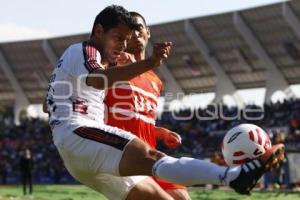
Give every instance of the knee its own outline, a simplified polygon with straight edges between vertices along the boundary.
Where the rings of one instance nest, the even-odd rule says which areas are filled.
[[[177,200],[172,197],[168,195],[156,194],[152,194],[148,192],[150,191],[144,191],[144,192],[140,194],[134,193],[130,193],[126,198],[126,200],[146,200],[150,199],[161,200]]]
[[[191,200],[191,199],[186,189],[167,189],[169,190],[164,190],[175,200]]]
[[[155,149],[153,149],[151,148],[139,139],[135,139],[128,145],[123,155],[123,157],[128,157],[125,159],[134,159],[145,160],[143,159],[150,160],[154,160],[154,161],[158,160],[163,157],[166,156],[165,154]],[[135,155],[134,157],[131,155]]]
[[[160,159],[165,156],[167,155],[165,154],[164,153],[159,151],[155,149],[149,149],[147,152],[147,157],[148,157],[156,161]]]
[[[156,161],[160,159],[165,156],[165,154],[157,150],[151,148],[139,139],[134,139],[126,148],[119,164],[119,171],[120,175],[124,176],[139,175],[152,175],[152,167]],[[137,166],[136,163],[140,163]]]
[[[150,199],[161,200],[176,200],[167,193],[158,185],[154,181],[153,179],[149,177],[139,183],[132,189],[131,190],[127,196],[126,200],[146,200]]]

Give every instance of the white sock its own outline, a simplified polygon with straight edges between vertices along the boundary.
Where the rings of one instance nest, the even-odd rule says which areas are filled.
[[[165,180],[175,183],[190,186],[192,185],[203,184],[228,185],[232,180],[236,179],[239,174],[242,168],[238,166],[236,167],[228,167],[220,166],[210,162],[191,158],[183,157],[179,159],[167,156],[159,160],[155,163],[152,169],[153,175]]]

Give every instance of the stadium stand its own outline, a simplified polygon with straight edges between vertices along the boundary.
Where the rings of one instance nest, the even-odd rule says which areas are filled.
[[[24,146],[28,146],[32,151],[35,165],[34,170],[34,181],[37,183],[74,183],[74,181],[65,169],[51,140],[51,133],[46,121],[40,119],[26,118],[22,119],[19,126],[12,125],[13,118],[11,110],[1,114],[0,149],[0,157],[1,163],[5,162],[7,174],[6,183],[19,183],[19,176],[18,161],[20,156],[20,152]],[[179,117],[190,116],[192,112],[199,112],[204,116],[212,110],[208,107],[207,109],[189,110],[183,110],[173,114],[170,112],[164,112],[158,121],[158,125],[168,128],[181,134],[182,138],[182,146],[174,150],[170,150],[160,144],[161,150],[175,156],[190,156],[197,157],[202,159],[211,157],[216,151],[220,153],[222,139],[226,131],[233,126],[242,123],[254,123],[246,119],[226,120],[219,118],[212,120],[204,120],[200,121],[195,115],[189,120],[180,120]],[[269,104],[264,105],[267,114],[259,121],[254,122],[267,130],[273,144],[284,141],[288,153],[300,152],[300,99],[295,100],[287,100],[281,103]],[[297,184],[297,182],[291,182],[287,176],[289,172],[287,163],[283,166],[285,178],[280,184],[290,187]],[[238,111],[237,107],[232,107],[222,106],[225,116],[237,116]],[[279,178],[273,174],[268,182],[276,182]]]
[[[278,90],[284,91],[288,97],[294,97],[293,92],[289,89],[289,85],[300,83],[299,53],[300,47],[300,25],[298,13],[300,13],[300,2],[295,0],[287,2],[233,12],[204,17],[188,19],[150,26],[151,32],[151,42],[169,40],[173,42],[172,54],[164,65],[157,69],[157,73],[163,81],[165,86],[164,93],[168,102],[184,94],[211,92],[216,92],[215,102],[220,102],[223,96],[227,94],[232,95],[240,107],[243,103],[236,90],[262,87],[266,87],[267,91],[265,99],[268,103],[273,93]],[[15,105],[16,118],[21,110],[30,104],[41,103],[44,97],[50,75],[57,59],[70,44],[87,39],[89,34],[80,34],[71,36],[29,41],[0,43],[0,105]]]

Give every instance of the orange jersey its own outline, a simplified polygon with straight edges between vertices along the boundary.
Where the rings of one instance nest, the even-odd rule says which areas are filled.
[[[151,146],[152,148],[156,148],[156,137],[154,128],[155,126],[156,112],[158,104],[158,99],[161,93],[162,89],[162,83],[156,74],[152,71],[148,71],[136,77],[125,83],[119,84],[108,90],[106,96],[105,101],[107,108],[107,125],[115,126],[124,130],[131,132],[136,135],[141,139]]]
[[[158,99],[162,90],[162,82],[156,74],[152,71],[148,71],[132,79],[128,82],[121,84],[107,90],[105,101],[107,108],[106,110],[107,124],[113,126],[117,127],[130,132],[134,134],[148,144],[151,148],[156,148],[155,122],[158,103]],[[153,177],[154,180],[164,189],[186,189],[186,187],[167,182]]]

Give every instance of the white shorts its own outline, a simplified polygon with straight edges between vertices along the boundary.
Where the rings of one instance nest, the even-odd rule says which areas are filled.
[[[111,126],[94,124],[87,127],[81,127],[74,129],[74,127],[66,124],[55,127],[52,131],[53,133],[53,140],[66,167],[72,176],[82,183],[103,194],[109,199],[114,200],[118,200],[125,199],[129,191],[140,181],[146,178],[148,176],[141,176],[119,177],[119,163],[123,154],[123,151],[132,139],[136,138],[136,136],[126,131]]]

